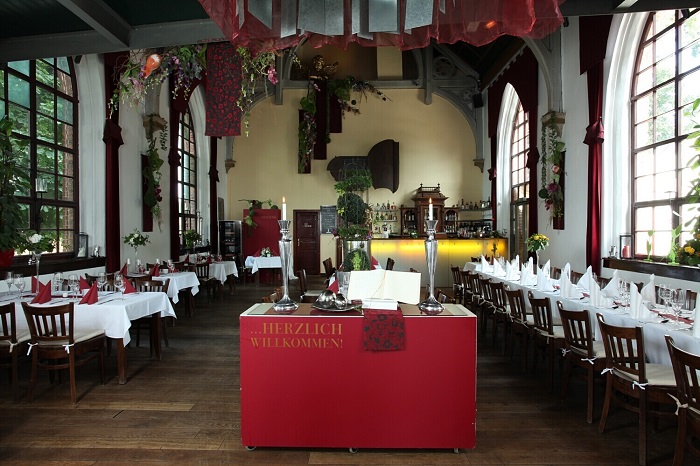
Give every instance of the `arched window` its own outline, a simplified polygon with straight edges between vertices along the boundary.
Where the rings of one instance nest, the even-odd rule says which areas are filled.
[[[79,231],[78,218],[79,194],[78,177],[78,111],[77,92],[73,62],[70,58],[61,57],[36,60],[19,61],[0,64],[0,117],[6,114],[14,121],[14,136],[30,140],[22,163],[29,174],[30,190],[18,194],[18,199],[26,214],[25,231],[34,230],[58,240],[53,253],[71,255],[75,249],[75,237]]]
[[[693,177],[692,170],[687,166],[693,152],[686,139],[694,124],[691,113],[693,101],[700,96],[700,27],[696,9],[680,11],[661,11],[650,14],[638,50],[631,93],[632,149],[631,160],[632,190],[632,226],[635,237],[635,254],[646,255],[646,241],[650,230],[654,230],[652,255],[665,256],[670,252],[672,230],[692,218],[687,198]]]
[[[200,224],[201,214],[198,209],[197,198],[197,183],[198,175],[197,164],[198,160],[195,141],[195,130],[194,125],[189,107],[187,111],[180,114],[179,126],[178,149],[181,162],[178,179],[179,223],[179,235],[181,239],[184,231],[189,230],[195,230],[201,233]]]
[[[515,250],[510,255],[519,254],[522,259],[528,255],[525,246],[525,241],[528,235],[528,216],[529,212],[528,205],[530,194],[529,188],[530,184],[529,169],[526,165],[529,148],[529,124],[528,113],[523,110],[522,104],[518,102],[517,110],[513,119],[510,152],[510,177],[511,233],[513,240],[512,244]]]

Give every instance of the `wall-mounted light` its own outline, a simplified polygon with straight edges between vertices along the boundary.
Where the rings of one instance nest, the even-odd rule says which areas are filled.
[[[38,232],[41,228],[42,219],[41,212],[43,202],[43,195],[48,192],[47,184],[47,180],[44,178],[37,177],[35,181],[35,191],[37,198],[35,219],[36,229]]]

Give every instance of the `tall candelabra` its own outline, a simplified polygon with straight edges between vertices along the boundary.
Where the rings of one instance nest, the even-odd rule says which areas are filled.
[[[440,314],[445,308],[434,298],[434,276],[437,259],[437,241],[434,236],[437,220],[426,220],[426,229],[428,236],[425,243],[426,258],[429,276],[429,294],[428,298],[419,304],[419,309],[425,313],[431,315]]]
[[[298,304],[289,298],[288,291],[288,279],[289,263],[291,251],[291,238],[289,234],[289,228],[292,221],[286,220],[277,220],[280,227],[281,237],[278,243],[281,262],[281,268],[283,284],[283,297],[273,305],[273,309],[278,313],[283,314],[288,314],[292,313],[298,308]]]

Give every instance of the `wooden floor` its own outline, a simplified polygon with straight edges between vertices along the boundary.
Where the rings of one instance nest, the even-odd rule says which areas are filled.
[[[585,422],[585,391],[582,382],[574,380],[566,403],[559,400],[560,381],[556,380],[554,393],[549,393],[543,381],[545,372],[521,374],[518,359],[512,362],[499,354],[502,346],[492,347],[490,337],[478,348],[477,441],[475,450],[455,453],[451,450],[360,450],[356,455],[344,450],[320,449],[281,449],[265,448],[249,451],[241,445],[239,407],[239,314],[270,291],[270,287],[249,285],[237,287],[233,295],[226,294],[224,302],[207,304],[204,292],[197,296],[195,314],[187,319],[181,306],[176,307],[179,317],[174,327],[168,329],[170,344],[160,362],[150,359],[148,346],[127,348],[129,383],[121,386],[117,384],[114,353],[107,359],[108,382],[101,387],[92,366],[82,367],[78,374],[78,403],[71,406],[67,384],[50,386],[47,374],[42,374],[32,403],[12,404],[6,373],[0,374],[0,462],[12,464],[95,464],[130,463],[151,464],[386,465],[556,465],[637,465],[637,422],[634,414],[616,409],[610,416],[608,433],[597,434],[597,424],[590,425]],[[650,432],[649,465],[668,465],[672,462],[676,426],[662,423],[658,432]],[[22,390],[26,389],[28,372],[25,366],[21,375]],[[597,393],[596,413],[600,412],[602,393]],[[698,464],[696,459],[686,455],[685,465]],[[308,287],[320,287],[320,280]]]

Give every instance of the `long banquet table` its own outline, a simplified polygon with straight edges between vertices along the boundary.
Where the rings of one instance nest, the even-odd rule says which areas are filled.
[[[670,365],[671,361],[665,341],[665,335],[671,334],[679,347],[695,354],[700,354],[700,338],[693,337],[692,330],[686,327],[682,330],[675,326],[675,322],[660,316],[652,320],[645,320],[631,317],[628,308],[619,307],[615,308],[597,307],[591,304],[588,296],[581,299],[573,298],[563,298],[558,290],[547,292],[538,290],[536,286],[523,285],[516,281],[507,280],[503,277],[496,276],[489,272],[480,271],[477,263],[469,262],[465,264],[465,270],[471,270],[497,281],[503,282],[512,289],[523,289],[526,294],[526,304],[529,310],[529,303],[527,299],[527,292],[531,290],[536,298],[546,297],[550,299],[553,316],[559,318],[556,301],[561,301],[565,310],[588,310],[596,340],[601,340],[600,330],[596,319],[596,313],[602,314],[606,322],[612,325],[630,327],[641,326],[643,330],[645,351],[649,362]],[[669,320],[665,323],[661,323],[662,320]]]
[[[153,341],[157,342],[154,349],[157,358],[160,359],[160,327],[159,322],[161,317],[177,317],[166,293],[156,292],[145,292],[124,294],[124,300],[120,299],[119,293],[111,292],[100,292],[98,302],[92,305],[78,304],[79,299],[57,297],[45,304],[37,304],[37,306],[50,306],[65,303],[71,301],[75,302],[74,309],[74,323],[75,329],[103,329],[107,337],[115,340],[117,349],[117,365],[119,384],[125,384],[127,380],[127,365],[125,347],[130,341],[129,330],[131,326],[131,321],[148,316],[153,318],[152,329],[155,333]],[[20,301],[16,292],[12,295],[4,292],[0,297],[0,303],[5,303],[11,301],[15,303],[17,329],[28,330],[28,325],[20,302],[31,302],[32,297],[26,297]]]

